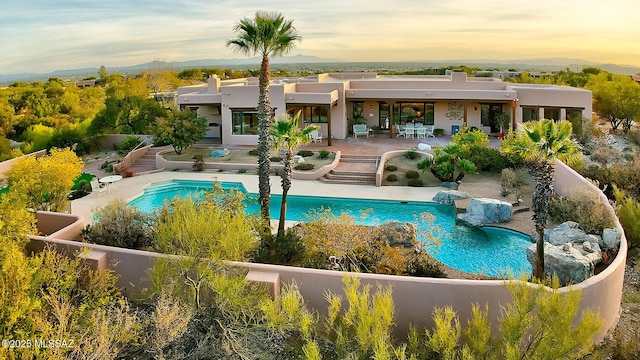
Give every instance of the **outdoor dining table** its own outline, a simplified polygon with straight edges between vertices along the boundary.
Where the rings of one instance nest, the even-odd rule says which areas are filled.
[[[108,193],[111,189],[110,185],[120,180],[122,180],[123,177],[120,175],[111,175],[98,179],[99,183],[104,184],[107,188]]]

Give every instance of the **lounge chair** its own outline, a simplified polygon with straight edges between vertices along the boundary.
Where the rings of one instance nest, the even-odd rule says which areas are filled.
[[[309,133],[309,137],[314,143],[317,142],[321,142],[322,140],[322,133],[317,130],[314,130]]]
[[[355,138],[359,137],[357,136],[360,135],[364,135],[368,138],[370,134],[369,129],[368,129],[366,124],[356,124],[354,125],[353,126],[353,133]]]

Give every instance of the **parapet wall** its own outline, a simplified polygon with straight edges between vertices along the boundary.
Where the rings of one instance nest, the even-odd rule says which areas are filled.
[[[388,286],[392,288],[396,314],[397,336],[404,336],[410,323],[428,328],[433,328],[432,311],[434,307],[452,306],[457,313],[462,324],[472,317],[472,304],[489,305],[489,321],[496,327],[501,307],[512,299],[501,280],[471,280],[424,278],[370,274],[352,274],[361,278],[362,283],[367,284]],[[45,243],[54,244],[59,250],[71,255],[79,253],[83,248],[89,248],[106,254],[107,262],[119,277],[119,284],[127,295],[134,297],[143,289],[148,286],[147,274],[156,259],[168,255],[82,243],[73,240],[78,234],[57,232],[58,238],[37,236],[32,236],[31,248],[35,250],[43,247]],[[603,326],[593,339],[598,342],[614,327],[618,321],[627,249],[626,239],[623,234],[618,255],[605,271],[571,288],[582,291],[581,309],[592,309],[598,312],[603,322]],[[327,304],[324,296],[327,292],[342,293],[342,272],[252,263],[229,263],[233,265],[255,271],[277,274],[283,284],[296,283],[307,304],[321,315],[326,315]],[[578,186],[595,187],[563,164],[557,164],[555,188],[561,193],[566,189]],[[622,229],[616,217],[616,228]],[[615,215],[613,208],[608,204],[610,212]],[[50,214],[51,217],[65,214]],[[560,290],[569,291],[568,286]]]

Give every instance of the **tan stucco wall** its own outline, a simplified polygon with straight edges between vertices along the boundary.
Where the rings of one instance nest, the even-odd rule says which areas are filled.
[[[33,153],[28,154],[15,158],[0,162],[0,180],[4,179],[4,174],[11,169],[11,168],[15,162],[23,158],[27,157],[34,156],[38,158],[45,155],[46,154],[46,150],[40,150]]]

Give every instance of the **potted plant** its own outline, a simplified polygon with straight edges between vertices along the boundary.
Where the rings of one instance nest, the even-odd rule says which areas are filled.
[[[495,126],[500,129],[499,130],[498,137],[501,139],[505,138],[504,137],[504,129],[508,130],[510,121],[510,117],[508,113],[504,112],[500,113],[495,115],[494,120]]]

